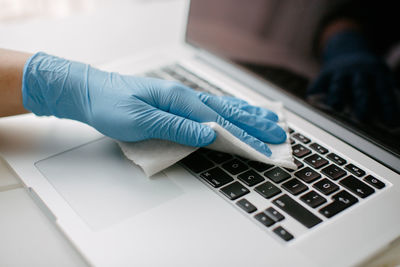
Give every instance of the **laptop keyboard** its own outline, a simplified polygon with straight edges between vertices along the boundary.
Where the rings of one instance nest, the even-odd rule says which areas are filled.
[[[307,230],[322,224],[348,208],[361,202],[386,186],[383,180],[368,173],[356,165],[314,141],[307,135],[289,128],[290,141],[298,171],[291,170],[250,160],[237,156],[202,148],[183,159],[180,163],[218,194],[240,209],[245,216],[249,216],[253,221],[274,234],[282,241],[287,242],[297,238],[288,227],[293,224],[284,222],[292,219],[304,226]],[[178,81],[196,90],[218,95],[228,95],[222,89],[206,81],[179,65],[171,65],[145,74],[146,76]],[[264,199],[262,203],[252,203],[252,199],[260,198]]]

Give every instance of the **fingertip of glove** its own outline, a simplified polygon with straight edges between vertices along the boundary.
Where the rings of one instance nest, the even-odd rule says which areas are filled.
[[[274,112],[270,112],[269,116],[268,114],[268,119],[272,120],[274,122],[278,122],[279,120],[279,119],[278,115]]]
[[[287,137],[286,133],[283,128],[276,124],[270,133],[269,143],[275,144],[279,144],[285,142],[285,141]]]
[[[206,125],[202,125],[201,131],[200,132],[198,146],[206,146],[214,142],[216,138],[216,132],[210,127]]]
[[[261,142],[262,146],[261,144],[260,149],[257,150],[262,153],[268,157],[270,157],[272,154],[272,152],[268,146],[268,145],[265,144]]]
[[[282,143],[286,141],[287,137],[287,135],[284,129],[279,126],[278,125],[277,136],[277,141],[278,143]]]

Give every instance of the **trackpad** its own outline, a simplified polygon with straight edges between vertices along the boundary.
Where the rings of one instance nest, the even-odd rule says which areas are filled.
[[[149,178],[145,176],[142,170],[124,157],[117,144],[108,138],[104,138],[40,161],[35,164],[39,170],[79,215],[93,230],[97,231],[166,202],[184,193],[171,179],[161,173]]]

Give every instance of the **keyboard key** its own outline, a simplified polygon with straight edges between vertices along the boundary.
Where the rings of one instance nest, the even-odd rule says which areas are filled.
[[[369,175],[363,179],[365,181],[371,185],[378,189],[381,189],[385,187],[385,184],[376,178],[371,175]]]
[[[270,207],[265,210],[265,213],[276,222],[282,221],[285,217],[275,209],[272,207]]]
[[[254,218],[258,220],[260,222],[267,227],[269,227],[275,223],[272,219],[268,217],[265,213],[261,212],[254,216]]]
[[[340,192],[333,196],[334,201],[330,204],[320,209],[320,213],[324,215],[325,217],[330,218],[334,216],[340,212],[351,206],[357,202],[358,202],[357,198],[353,196],[349,193],[344,190],[340,191]]]
[[[358,177],[364,176],[367,173],[361,169],[352,164],[349,164],[345,166],[345,170],[346,169]]]
[[[256,170],[256,171],[261,172],[265,171],[270,168],[274,166],[273,165],[262,163],[264,162],[254,161],[250,161],[249,160],[248,165]]]
[[[264,178],[253,170],[249,170],[239,175],[238,178],[247,185],[250,186],[256,185],[257,184],[265,180]]]
[[[234,175],[235,175],[244,171],[248,169],[247,165],[245,164],[241,161],[237,159],[234,159],[228,162],[223,164],[222,167],[222,168],[226,170],[230,173]]]
[[[328,158],[337,164],[341,166],[342,165],[346,164],[347,162],[347,161],[334,153],[331,153],[327,155],[327,159]]]
[[[342,169],[334,164],[332,164],[327,167],[323,169],[322,170],[321,172],[333,180],[336,180],[346,175],[347,173]]]
[[[243,162],[247,162],[250,160],[248,159],[237,155],[235,156]]]
[[[297,144],[292,147],[293,153],[293,155],[299,158],[301,158],[311,153],[311,150],[310,150],[302,145],[301,144]]]
[[[247,200],[244,198],[240,200],[236,203],[236,204],[240,207],[245,211],[248,213],[251,213],[257,210],[257,208]]]
[[[310,206],[310,207],[315,208],[321,205],[326,202],[327,202],[327,200],[316,192],[315,191],[311,191],[307,193],[300,197],[301,200]]]
[[[295,158],[294,157],[294,162],[299,170],[301,168],[305,165],[304,164]]]
[[[213,151],[212,149],[206,156],[214,162],[218,164],[220,164],[224,162],[233,158],[230,154],[225,153],[217,151]]]
[[[292,138],[289,138],[289,141],[292,146],[295,142]]]
[[[321,176],[320,174],[308,167],[306,167],[302,169],[301,170],[296,172],[295,175],[297,177],[304,181],[304,182],[309,183],[310,183],[320,178]]]
[[[319,181],[312,186],[321,192],[326,195],[328,195],[338,190],[339,190],[339,186],[338,186],[334,183],[328,179],[325,178],[320,181]]]
[[[325,154],[329,152],[327,149],[320,145],[316,143],[312,143],[310,146],[310,148],[311,148],[321,154]]]
[[[340,181],[340,184],[355,194],[362,198],[365,198],[374,193],[375,191],[374,189],[355,177],[351,175],[347,177]]]
[[[289,241],[293,239],[294,238],[292,234],[291,234],[281,226],[279,226],[277,227],[272,231],[280,237],[285,241]]]
[[[264,197],[268,199],[280,193],[281,191],[281,190],[270,182],[266,182],[256,187],[255,188],[254,190]]]
[[[317,154],[314,154],[304,159],[305,162],[316,169],[317,169],[328,164],[328,161]]]
[[[288,127],[288,130],[291,135],[294,131],[292,128]]]
[[[200,148],[195,152],[203,155],[207,155],[207,154],[212,152],[213,150],[208,149],[204,147],[202,147]]]
[[[297,202],[285,194],[280,197],[279,197],[273,201],[273,203],[285,212],[291,216],[299,222],[308,228],[311,228],[316,225],[323,221],[322,220],[309,211]]]
[[[303,135],[299,133],[296,133],[292,135],[292,137],[305,144],[309,143],[311,140]]]
[[[226,173],[221,169],[218,167],[216,167],[208,171],[202,173],[200,176],[202,178],[214,187],[217,188],[234,180],[231,176]]]
[[[184,158],[181,162],[188,168],[192,171],[196,173],[199,173],[203,171],[213,167],[215,165],[210,161],[208,160],[203,156],[198,153],[193,153],[188,156]]]
[[[240,183],[238,182],[234,182],[224,187],[220,190],[223,194],[231,200],[234,200],[250,192],[247,188]]]
[[[294,178],[283,184],[282,185],[283,188],[291,193],[291,194],[296,195],[297,195],[307,190],[308,188],[307,186],[300,181],[298,179]]]
[[[278,167],[277,167],[270,170],[263,174],[270,179],[276,183],[279,183],[285,180],[286,180],[292,176],[290,174],[286,172],[282,169]]]

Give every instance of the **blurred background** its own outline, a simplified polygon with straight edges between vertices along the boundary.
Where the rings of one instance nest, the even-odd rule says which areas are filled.
[[[64,18],[74,14],[85,14],[96,12],[94,11],[121,5],[128,4],[133,2],[142,4],[156,2],[166,2],[169,0],[118,0],[114,1],[108,0],[0,0],[0,23],[11,23],[21,21],[26,21],[38,18]]]
[[[98,7],[105,4],[106,1],[98,0],[0,0],[0,23],[7,23],[32,19],[40,17],[66,17],[74,13],[84,13],[93,12]]]
[[[182,2],[187,0],[52,0],[0,0],[0,47],[10,49],[31,52],[43,51],[47,53],[92,64],[97,66],[118,59],[133,55],[140,54],[145,50],[177,44],[182,32],[184,13]],[[177,13],[164,12],[168,8],[173,8]],[[172,32],[168,29],[179,29]]]

